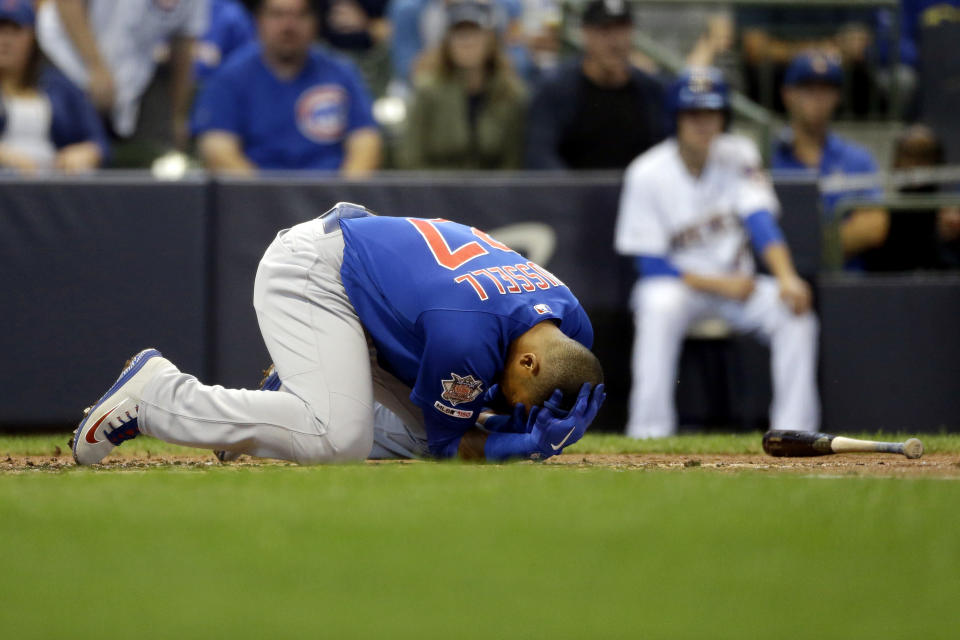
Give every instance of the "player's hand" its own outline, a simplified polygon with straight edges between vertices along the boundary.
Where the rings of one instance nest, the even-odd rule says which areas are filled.
[[[748,276],[735,275],[723,277],[718,280],[716,287],[718,295],[741,302],[746,301],[753,293],[755,286],[754,277]]]
[[[795,275],[778,278],[780,293],[780,297],[793,313],[799,315],[808,312],[812,305],[812,293],[808,284],[802,279]]]
[[[510,414],[498,413],[492,413],[482,416],[481,426],[486,430],[491,432],[510,433],[528,433],[533,424],[528,419],[526,408],[522,403],[517,403]]]
[[[107,113],[113,108],[116,94],[116,90],[113,78],[109,70],[104,66],[98,66],[90,69],[89,77],[88,90],[91,99],[97,110],[103,113]]]
[[[534,451],[532,457],[543,459],[559,454],[568,446],[580,440],[595,417],[606,397],[603,383],[593,388],[586,382],[582,387],[573,408],[563,417],[557,415],[555,411],[546,407],[535,407],[532,411],[527,423],[531,426],[530,436]],[[558,406],[562,399],[562,393],[557,389],[545,405]]]
[[[9,148],[4,145],[0,145],[0,167],[11,169],[22,174],[32,174],[37,172],[38,168],[36,164],[32,158],[15,150]]]
[[[67,173],[79,173],[96,169],[100,162],[101,158],[101,153],[99,147],[93,143],[77,143],[62,148],[57,154],[54,160],[55,167]]]

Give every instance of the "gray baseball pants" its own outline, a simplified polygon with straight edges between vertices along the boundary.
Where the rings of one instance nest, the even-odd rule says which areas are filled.
[[[319,218],[280,232],[261,260],[254,285],[254,305],[263,338],[283,383],[280,391],[238,390],[206,385],[172,367],[164,370],[146,385],[140,402],[139,423],[142,432],[168,442],[201,448],[218,449],[309,464],[424,455],[427,451],[422,411],[409,400],[410,389],[376,365],[376,354],[343,287],[340,272],[345,244],[339,226]]]

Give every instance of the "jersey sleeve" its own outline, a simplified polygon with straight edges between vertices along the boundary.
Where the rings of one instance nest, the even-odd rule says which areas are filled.
[[[564,334],[580,343],[589,349],[593,347],[594,333],[593,328],[588,316],[582,306],[577,305],[577,307],[564,316],[561,321],[560,329]]]
[[[241,110],[241,101],[238,88],[233,81],[232,75],[222,73],[215,74],[206,82],[197,99],[193,114],[191,125],[193,135],[198,136],[210,131],[227,131],[242,137],[243,133]]]
[[[618,253],[625,255],[647,255],[666,256],[670,248],[669,232],[657,215],[656,194],[660,189],[654,184],[649,172],[641,166],[633,165],[628,170],[624,178],[615,230],[615,248]]]
[[[179,35],[199,39],[205,34],[209,26],[211,11],[211,4],[212,0],[193,0],[191,10]]]
[[[456,455],[460,439],[465,432],[474,426],[483,404],[483,395],[494,381],[502,366],[500,338],[492,317],[485,314],[438,310],[423,313],[417,322],[424,338],[423,355],[410,399],[423,410],[429,446],[432,454],[438,457],[452,457]]]
[[[877,178],[855,191],[854,196],[867,200],[880,200],[883,196],[883,191],[878,174],[878,167],[875,160],[871,154],[864,149],[860,151],[850,163],[850,173],[859,174],[865,174]]]
[[[768,212],[775,217],[779,216],[780,208],[770,177],[763,167],[759,152],[751,140],[744,138],[738,140],[738,155],[739,179],[737,185],[736,207],[737,213],[743,220],[756,213],[763,211]]]

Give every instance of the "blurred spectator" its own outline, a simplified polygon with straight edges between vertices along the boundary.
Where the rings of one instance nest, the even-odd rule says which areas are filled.
[[[171,125],[173,141],[178,148],[185,149],[189,141],[188,118],[193,89],[193,42],[206,31],[209,11],[208,0],[49,0],[40,7],[38,18],[38,36],[41,48],[57,67],[75,83],[86,89],[98,110],[109,116],[108,122],[117,136],[128,139],[135,132],[141,99],[157,68],[154,53],[157,46],[169,41],[171,45]]]
[[[886,232],[878,245],[865,251],[862,255],[863,267],[869,271],[902,271],[918,269],[960,268],[960,206],[950,206],[937,209],[896,209],[889,212]],[[909,171],[938,166],[944,163],[943,148],[935,133],[926,125],[914,125],[903,132],[897,141],[893,169],[901,171]],[[899,190],[901,194],[936,194],[939,190],[937,182],[920,180],[903,185]]]
[[[525,91],[519,79],[511,69],[493,28],[491,5],[467,0],[448,5],[449,28],[440,46],[425,59],[407,120],[407,127],[400,151],[402,168],[419,169],[516,169],[522,167],[523,145],[523,124],[526,106]]]
[[[771,163],[774,170],[815,170],[821,178],[822,208],[828,220],[833,220],[839,202],[843,199],[878,200],[882,196],[876,162],[868,150],[830,132],[830,122],[840,99],[840,88],[843,82],[843,72],[836,57],[826,53],[814,51],[801,54],[793,60],[787,70],[782,95],[788,111],[790,126],[775,140]],[[861,266],[853,257],[870,247],[876,246],[886,232],[888,215],[881,207],[859,207],[846,215],[840,226],[840,243],[848,268],[856,269]]]
[[[671,119],[675,121],[676,134],[638,157],[626,170],[614,243],[619,253],[635,257],[640,275],[631,299],[636,324],[628,436],[642,438],[669,436],[677,430],[674,402],[677,361],[688,326],[703,318],[720,317],[736,331],[755,335],[770,345],[774,396],[770,414],[771,429],[813,430],[819,425],[816,386],[817,321],[811,310],[811,289],[797,274],[776,218],[780,209],[770,179],[761,171],[760,156],[752,140],[724,132],[730,117],[729,91],[719,70],[700,68],[682,73],[670,92]],[[774,276],[756,275],[750,244]]]
[[[746,85],[749,97],[782,112],[785,105],[781,104],[773,88],[781,85],[786,67],[795,56],[808,50],[818,50],[837,55],[848,70],[850,104],[846,106],[858,116],[868,113],[871,82],[867,55],[872,41],[872,33],[869,26],[875,23],[874,10],[833,7],[804,7],[799,4],[792,7],[741,7],[737,9],[737,21],[741,36]],[[765,81],[772,92],[768,95],[763,94]]]
[[[523,0],[522,14],[520,19],[522,40],[529,53],[532,74],[530,79],[536,79],[544,74],[554,70],[559,66],[562,46],[562,8],[560,0]]]
[[[417,63],[422,53],[436,48],[446,31],[446,5],[459,0],[391,0],[388,10],[392,31],[391,55],[393,67],[394,86],[390,92],[403,96],[412,84],[418,68]],[[523,10],[522,0],[484,0],[492,3],[495,28],[504,40],[516,69],[526,65],[526,52],[522,45],[514,46],[521,28],[519,20]]]
[[[31,0],[3,0],[0,4],[0,96],[2,103],[0,110],[0,166],[25,173],[54,169],[73,173],[97,168],[107,154],[107,143],[104,129],[95,111],[82,92],[53,68],[41,68],[41,58],[34,33],[35,15]]]
[[[630,64],[633,21],[629,4],[621,0],[591,0],[582,16],[583,58],[562,67],[555,76],[543,82],[534,95],[529,115],[526,159],[527,167],[535,169],[591,169],[624,168],[635,157],[664,138],[663,91],[658,82]]]
[[[365,174],[377,168],[380,162],[381,138],[372,118],[370,97],[356,69],[348,62],[331,56],[312,44],[316,36],[317,17],[309,0],[261,0],[256,13],[259,41],[236,53],[211,79],[198,98],[194,118],[194,130],[199,139],[199,151],[206,166],[213,170],[250,173],[257,169],[305,169],[338,170],[347,175]]]
[[[360,69],[374,96],[384,95],[391,76],[389,42],[391,34],[391,27],[385,15],[389,0],[317,0],[320,38],[336,51],[349,57]]]
[[[735,31],[733,11],[729,6],[712,7],[708,10],[699,5],[670,5],[654,3],[643,3],[635,10],[634,17],[642,27],[642,31],[658,43],[685,58],[689,66],[714,66],[722,69],[728,81],[739,70],[732,68],[736,57],[733,50]]]
[[[210,0],[210,15],[207,31],[197,40],[194,52],[195,64],[194,71],[198,84],[206,81],[226,60],[233,52],[256,39],[256,31],[252,18],[244,5],[238,0]]]

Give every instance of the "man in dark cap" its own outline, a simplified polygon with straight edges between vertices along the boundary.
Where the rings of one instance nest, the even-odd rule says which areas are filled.
[[[789,116],[790,125],[775,142],[771,160],[772,170],[815,170],[820,178],[821,205],[829,220],[844,215],[839,227],[839,241],[848,270],[861,270],[863,265],[857,256],[865,250],[880,244],[885,234],[889,217],[881,206],[865,205],[844,214],[837,209],[840,200],[850,199],[879,201],[882,197],[877,165],[869,150],[837,135],[830,130],[834,112],[840,100],[843,72],[838,58],[828,53],[812,50],[796,56],[787,68],[782,94]]]
[[[526,161],[530,169],[623,169],[634,158],[664,138],[663,89],[657,81],[632,65],[630,59],[633,22],[630,5],[623,0],[590,0],[582,16],[583,56],[574,63],[561,68],[555,76],[544,81],[533,97],[528,126]]]

